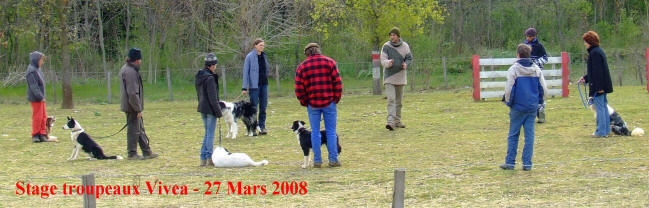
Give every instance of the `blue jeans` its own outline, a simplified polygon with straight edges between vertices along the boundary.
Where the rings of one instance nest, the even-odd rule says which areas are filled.
[[[596,123],[597,125],[595,133],[596,136],[602,136],[600,137],[608,136],[611,130],[610,125],[610,117],[607,105],[607,102],[606,93],[598,94],[596,92],[593,98],[593,105],[595,106],[596,116]]]
[[[323,117],[325,126],[327,141],[327,148],[329,155],[329,162],[331,163],[338,162],[337,138],[336,133],[337,112],[336,105],[333,101],[328,107],[320,108],[313,108],[309,105],[307,109],[309,120],[310,125],[312,130],[311,137],[312,147],[314,155],[314,163],[322,163],[321,152],[321,140],[320,125],[321,117]]]
[[[268,101],[268,85],[260,85],[259,88],[255,89],[249,89],[249,95],[251,103],[256,107],[258,106],[258,122],[259,126],[261,129],[265,129],[266,113],[266,109]]]
[[[214,136],[217,119],[214,115],[201,113],[201,116],[204,124],[205,132],[203,143],[201,148],[201,152],[200,156],[201,160],[206,160],[211,158],[213,151]]]
[[[516,158],[519,139],[521,126],[523,127],[524,131],[525,144],[524,145],[522,157],[523,167],[532,167],[532,161],[531,161],[533,153],[534,137],[534,126],[537,112],[520,112],[510,108],[510,128],[508,136],[508,141],[507,154],[505,160],[505,164],[511,167],[514,167]]]

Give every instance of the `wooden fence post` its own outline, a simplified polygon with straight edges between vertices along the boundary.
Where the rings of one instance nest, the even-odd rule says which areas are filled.
[[[58,78],[55,71],[53,70],[51,70],[51,72],[53,75],[52,81],[51,82],[53,94],[53,104],[57,104],[57,92],[56,87],[58,83]]]
[[[479,57],[478,55],[474,55],[472,58],[473,72],[473,97],[475,101],[481,100],[480,99],[480,68],[479,64],[480,62]]]
[[[401,168],[399,168],[394,170],[394,181],[393,196],[392,207],[395,208],[403,208],[404,206],[404,201],[405,197],[404,193],[405,191],[405,169]]]
[[[172,84],[171,77],[171,73],[169,68],[167,65],[166,70],[166,76],[168,88],[169,96],[169,101],[173,101]]]
[[[569,95],[569,79],[570,71],[569,67],[570,59],[569,54],[566,52],[562,52],[561,55],[562,59],[561,64],[562,62],[562,97],[568,97]]]
[[[222,83],[223,81],[222,87],[223,85],[223,100],[227,100],[227,86],[226,79],[227,81],[226,76],[226,70],[224,66],[222,66],[221,69]]]
[[[88,194],[89,190],[91,190],[92,189],[88,187],[94,187],[95,185],[95,179],[94,174],[90,173],[90,174],[82,176],[82,186],[84,187],[83,202],[83,207],[86,208],[95,208],[96,206],[96,196],[95,198],[96,190],[92,194]]]
[[[417,75],[416,72],[415,67],[413,67],[417,64],[410,64],[413,66],[406,66],[408,67],[407,70],[409,70],[411,75],[412,76],[409,76],[411,80],[410,83],[410,90],[413,91],[414,91],[416,86],[415,85]]]
[[[649,48],[646,49],[645,58],[647,62],[645,67],[646,69],[647,88],[648,93],[649,91]]]
[[[445,89],[448,89],[447,72],[446,61],[446,57],[443,57],[442,60],[443,71],[444,83]]]
[[[279,72],[280,68],[279,64],[276,64],[275,72],[275,76],[277,89],[278,97],[281,96],[281,91],[280,86],[281,88],[280,81]]]
[[[373,87],[373,95],[380,95],[381,93],[381,80],[380,73],[381,75],[380,68],[380,55],[378,51],[372,51],[372,67]]]
[[[107,74],[106,78],[107,82],[107,103],[110,104],[112,103],[112,98],[111,94],[112,96],[111,87],[111,71],[108,71],[106,72]]]

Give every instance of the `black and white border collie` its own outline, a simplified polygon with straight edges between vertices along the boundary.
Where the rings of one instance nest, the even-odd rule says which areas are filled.
[[[307,168],[310,162],[309,155],[310,149],[312,148],[311,135],[311,131],[307,130],[304,125],[305,125],[305,121],[294,121],[292,127],[293,132],[295,133],[298,141],[303,151],[304,155],[304,162],[301,168]],[[321,145],[326,145],[327,143],[326,131],[322,130],[324,131],[320,131],[321,135]],[[336,134],[337,138],[337,145],[338,153],[340,154],[342,149],[340,143],[340,137]]]
[[[239,101],[234,103],[230,102],[220,101],[220,106],[222,110],[223,120],[228,124],[229,128],[226,138],[233,138],[233,139],[237,137],[238,127],[237,122],[240,118],[246,126],[247,136],[257,136],[257,131],[260,131],[257,120],[256,115],[257,113],[256,108],[251,102],[245,101]]]
[[[91,159],[105,160],[106,159],[117,159],[119,160],[124,159],[120,156],[106,156],[103,151],[101,147],[89,136],[81,126],[76,120],[68,116],[68,123],[62,127],[66,130],[71,130],[71,140],[74,145],[74,150],[73,148],[72,155],[66,160],[76,160],[79,154],[80,150],[82,150],[87,153],[88,153]]]
[[[627,126],[627,123],[623,120],[618,112],[609,105],[607,105],[608,110],[610,118],[611,131],[615,134],[617,135],[626,136],[643,136],[644,134],[644,130],[640,128],[636,127],[633,131],[630,131]],[[595,113],[595,118],[597,118],[597,115],[591,100],[590,99],[589,105],[590,109]]]

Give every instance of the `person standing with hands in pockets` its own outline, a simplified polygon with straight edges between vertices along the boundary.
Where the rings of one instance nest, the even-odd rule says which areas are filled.
[[[380,59],[381,63],[384,68],[384,78],[385,92],[387,96],[387,110],[388,112],[386,128],[391,131],[395,130],[397,128],[405,128],[405,125],[401,121],[401,112],[402,106],[403,90],[407,82],[407,72],[406,70],[412,61],[412,56],[409,45],[400,38],[400,30],[395,27],[389,31],[390,40],[383,45],[381,52]]]
[[[338,160],[337,137],[336,131],[337,117],[337,107],[342,95],[342,81],[335,61],[327,56],[321,55],[320,46],[316,43],[310,43],[303,49],[307,58],[296,68],[295,83],[295,94],[301,105],[307,107],[309,122],[312,128],[311,135],[312,148],[314,157],[314,168],[320,168],[322,164],[321,151],[321,144],[320,121],[324,119],[327,142],[327,148],[329,155],[329,167],[340,167],[342,163]]]

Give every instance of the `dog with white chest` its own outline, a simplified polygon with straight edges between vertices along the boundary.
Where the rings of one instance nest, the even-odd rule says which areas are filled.
[[[299,145],[300,145],[304,155],[304,162],[301,168],[307,168],[310,162],[309,155],[310,150],[312,149],[311,132],[305,128],[305,121],[294,121],[291,129],[296,135]],[[324,131],[320,131],[321,137],[321,145],[326,145],[327,143],[326,131],[322,130]],[[342,149],[340,143],[340,137],[336,134],[338,138],[336,142],[337,142],[337,148],[339,155]]]
[[[237,122],[240,118],[246,126],[246,136],[257,136],[257,132],[260,131],[257,120],[256,115],[257,112],[255,106],[251,103],[247,101],[239,101],[234,103],[230,102],[221,101],[219,103],[222,110],[223,119],[228,126],[229,127],[227,133],[226,138],[237,138],[238,128]]]
[[[108,159],[116,159],[120,160],[124,159],[120,156],[106,156],[103,151],[101,147],[90,137],[76,120],[68,116],[68,122],[63,127],[63,129],[71,131],[71,140],[74,145],[74,148],[71,155],[67,160],[76,160],[81,150],[85,151],[89,155],[91,159],[103,160]]]

